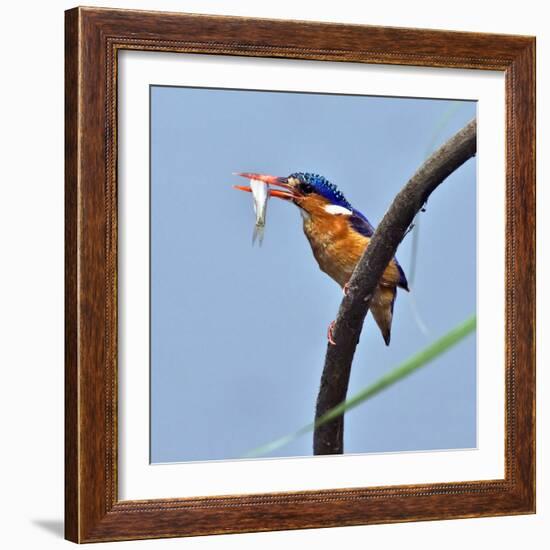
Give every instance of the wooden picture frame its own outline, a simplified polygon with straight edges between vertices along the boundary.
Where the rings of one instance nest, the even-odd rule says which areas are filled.
[[[66,12],[66,172],[66,392],[65,396],[66,470],[66,538],[75,542],[90,542],[337,526],[534,513],[535,509],[535,43],[534,37],[381,27],[88,8],[76,8]],[[505,479],[416,485],[136,501],[119,501],[117,486],[117,226],[117,53],[126,49],[189,53],[268,57],[380,64],[464,68],[504,72],[506,85],[506,378]]]

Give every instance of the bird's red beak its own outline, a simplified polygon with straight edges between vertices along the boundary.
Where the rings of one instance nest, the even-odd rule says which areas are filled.
[[[236,173],[234,174],[245,178],[251,180],[251,179],[261,181],[271,186],[276,186],[281,187],[285,190],[269,189],[268,192],[270,197],[275,197],[287,200],[292,200],[296,196],[288,182],[287,178],[255,173]],[[233,185],[234,188],[242,191],[251,192],[251,188],[248,186]]]

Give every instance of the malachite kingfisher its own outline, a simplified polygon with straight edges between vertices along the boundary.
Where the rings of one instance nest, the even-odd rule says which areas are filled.
[[[235,174],[251,180],[260,181],[280,189],[268,189],[269,196],[279,198],[294,203],[299,209],[303,219],[303,228],[319,267],[342,287],[343,291],[347,293],[347,284],[358,262],[362,256],[374,232],[374,228],[365,216],[351,205],[340,190],[323,176],[310,173],[297,172],[286,177],[282,177],[253,173],[241,173]],[[387,346],[390,342],[392,320],[397,287],[409,291],[407,280],[403,270],[394,257],[385,270],[376,291],[371,300],[370,309]],[[251,192],[251,188],[247,186],[233,186],[237,189]],[[328,334],[329,341],[333,344],[332,322]]]

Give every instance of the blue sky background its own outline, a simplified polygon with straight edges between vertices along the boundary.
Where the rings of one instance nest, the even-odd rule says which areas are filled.
[[[342,297],[340,287],[318,268],[303,232],[297,207],[274,198],[269,204],[264,244],[261,248],[251,246],[254,217],[250,195],[233,190],[230,185],[247,183],[231,173],[244,170],[285,176],[295,171],[319,172],[340,187],[349,201],[376,225],[396,194],[428,154],[476,115],[476,103],[461,101],[181,88],[152,86],[151,99],[151,462],[233,459],[311,422],[326,348],[326,327],[335,316]],[[421,217],[416,275],[412,288],[417,309],[430,333],[424,334],[415,319],[410,295],[399,291],[395,308],[391,345],[387,347],[369,314],[353,365],[349,396],[358,391],[476,311],[476,160],[471,158],[434,193]],[[476,339],[473,334],[442,357],[346,415],[345,451],[351,453],[467,448],[476,446]],[[311,456],[312,439],[309,433],[270,456]],[[411,233],[396,254],[406,273],[410,276]]]

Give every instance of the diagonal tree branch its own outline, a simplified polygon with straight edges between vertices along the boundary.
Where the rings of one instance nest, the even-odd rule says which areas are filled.
[[[453,172],[476,153],[476,123],[474,119],[430,156],[396,196],[375,232],[367,248],[350,279],[348,292],[341,303],[332,334],[337,345],[328,345],[317,401],[315,419],[317,420],[330,409],[345,401],[346,397],[354,354],[370,304],[370,299],[387,265],[393,257],[415,216],[425,203],[432,192]],[[313,441],[314,455],[343,454],[344,415],[316,428]]]

